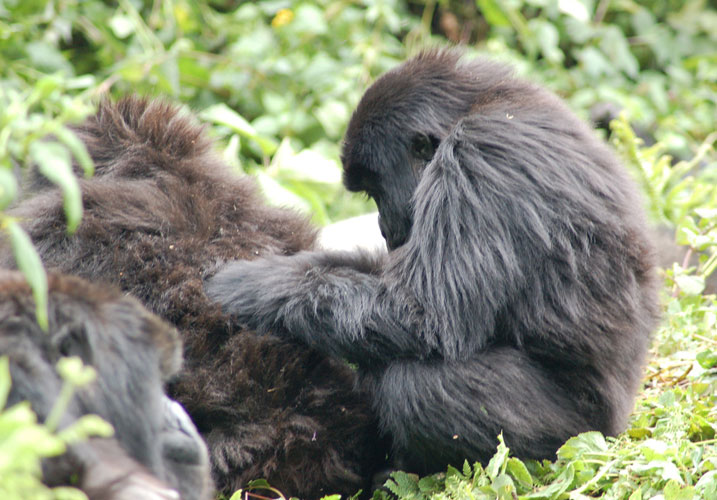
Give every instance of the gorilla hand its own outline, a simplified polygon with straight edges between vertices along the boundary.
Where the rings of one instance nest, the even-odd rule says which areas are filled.
[[[279,335],[286,332],[281,323],[282,314],[290,304],[292,298],[312,273],[313,255],[308,252],[292,257],[276,256],[250,261],[235,261],[228,264],[205,283],[205,290],[209,299],[221,303],[224,312],[231,314],[236,322],[262,334],[270,332]]]

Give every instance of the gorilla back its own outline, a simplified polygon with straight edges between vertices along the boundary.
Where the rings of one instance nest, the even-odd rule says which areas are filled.
[[[288,495],[313,498],[330,493],[353,494],[370,480],[373,469],[385,455],[367,398],[354,391],[356,375],[348,366],[304,346],[272,337],[261,337],[234,324],[203,293],[203,279],[211,275],[219,264],[234,259],[248,259],[267,254],[291,254],[314,245],[315,233],[306,218],[288,210],[266,206],[251,178],[237,175],[211,151],[212,145],[201,127],[175,107],[156,101],[128,98],[115,103],[102,102],[97,113],[76,129],[95,163],[95,177],[79,180],[85,214],[75,235],[66,234],[61,193],[38,178],[31,181],[31,193],[12,213],[22,219],[46,266],[97,281],[111,282],[141,300],[149,309],[176,325],[185,343],[185,367],[169,388],[170,394],[185,406],[209,446],[213,474],[218,488],[229,494],[254,479],[263,478]],[[4,255],[7,266],[12,260],[9,254]]]
[[[242,324],[301,340],[329,354],[345,357],[359,365],[384,431],[392,438],[397,463],[419,472],[433,472],[466,459],[486,461],[493,455],[500,431],[516,456],[548,459],[569,436],[591,429],[614,435],[623,428],[639,384],[649,336],[657,321],[657,285],[651,243],[636,187],[611,152],[556,97],[535,85],[513,78],[505,66],[485,60],[462,61],[459,51],[427,51],[379,78],[365,93],[350,121],[343,148],[344,182],[349,190],[367,192],[378,204],[381,229],[390,250],[386,258],[321,252],[228,265],[207,284],[207,292]]]

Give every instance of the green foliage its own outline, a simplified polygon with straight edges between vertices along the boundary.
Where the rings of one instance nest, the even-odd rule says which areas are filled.
[[[705,288],[705,279],[717,269],[717,190],[714,185],[717,174],[717,155],[713,146],[717,139],[717,132],[710,134],[700,146],[696,155],[691,160],[672,163],[672,158],[664,153],[665,145],[659,142],[649,147],[641,147],[642,141],[636,137],[624,114],[613,122],[614,144],[641,185],[646,196],[648,212],[654,222],[674,229],[676,233],[676,243],[687,249],[681,266],[677,264],[666,273],[673,284],[690,296],[700,295]],[[696,267],[687,268],[690,257],[698,253],[699,259]]]
[[[672,1],[668,0],[619,1],[579,0],[477,0],[476,18],[483,17],[488,26],[481,48],[504,58],[515,60],[523,70],[537,76],[553,90],[561,92],[578,111],[601,102],[615,103],[627,111],[631,122],[649,128],[670,151],[691,157],[690,147],[717,129],[717,8],[705,0]]]
[[[19,77],[20,72],[28,68],[5,61],[0,54],[0,74],[4,77],[0,81],[0,229],[9,240],[19,268],[26,276],[33,290],[37,307],[38,321],[43,328],[47,327],[46,309],[47,291],[46,279],[40,261],[28,237],[15,221],[2,212],[17,196],[18,189],[16,179],[12,172],[15,165],[25,167],[34,162],[40,172],[63,190],[65,209],[69,232],[75,230],[81,217],[82,208],[77,181],[72,170],[72,157],[76,158],[85,175],[93,175],[93,166],[84,145],[66,125],[81,119],[92,109],[82,98],[66,95],[68,91],[82,86],[90,80],[65,80],[56,75],[38,75],[34,72],[28,81]],[[0,36],[0,47],[3,41]]]
[[[70,487],[61,487],[49,488],[41,483],[41,459],[58,456],[66,452],[67,445],[86,440],[91,436],[108,437],[113,434],[113,427],[95,415],[85,415],[61,430],[56,432],[58,420],[67,409],[72,396],[76,389],[93,381],[95,377],[94,369],[84,366],[78,358],[63,358],[58,363],[57,369],[64,381],[61,393],[45,423],[39,423],[28,402],[22,402],[7,409],[6,404],[11,386],[9,360],[3,356],[0,360],[0,479],[0,498],[10,500],[39,499],[78,500],[87,498],[81,491]]]

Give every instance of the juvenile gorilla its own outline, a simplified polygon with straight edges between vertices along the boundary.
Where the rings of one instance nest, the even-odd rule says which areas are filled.
[[[364,191],[376,200],[389,253],[385,258],[356,254],[312,252],[229,264],[206,284],[207,294],[248,327],[302,341],[332,356],[343,357],[358,365],[383,431],[392,438],[396,464],[420,473],[437,471],[466,459],[487,461],[494,453],[500,431],[514,454],[526,458],[549,458],[569,436],[591,429],[614,435],[622,429],[638,388],[648,341],[657,317],[656,279],[653,270],[653,252],[636,188],[610,151],[552,93],[514,78],[504,66],[485,60],[462,61],[457,51],[425,52],[379,78],[364,95],[349,124],[343,149],[344,183],[350,191]]]
[[[210,498],[212,491],[206,447],[183,409],[163,393],[163,381],[180,369],[181,361],[181,344],[176,330],[147,311],[135,300],[112,288],[92,286],[78,278],[49,275],[49,331],[43,331],[36,322],[34,300],[23,277],[18,272],[0,271],[0,356],[9,356],[12,384],[7,406],[27,400],[42,421],[46,419],[60,392],[62,382],[54,368],[61,356],[77,356],[97,370],[98,378],[88,386],[78,390],[61,422],[62,427],[89,413],[97,414],[113,425],[115,432],[113,439],[95,439],[72,446],[67,454],[43,462],[44,481],[51,485],[69,484],[73,475],[79,476],[79,486],[92,498],[129,499],[176,499],[179,491],[183,500],[200,500]]]
[[[264,478],[288,495],[314,499],[331,492],[350,495],[367,486],[386,453],[367,397],[354,390],[357,375],[343,362],[331,359],[301,344],[242,330],[205,297],[202,282],[224,262],[273,254],[288,255],[313,246],[316,234],[305,218],[287,210],[266,206],[251,179],[238,176],[210,151],[212,144],[192,119],[163,103],[129,98],[115,104],[103,103],[96,114],[77,130],[94,161],[97,172],[91,180],[80,180],[84,210],[83,220],[75,235],[67,236],[60,191],[37,178],[31,183],[31,195],[11,213],[22,220],[47,266],[90,279],[113,283],[136,297],[151,310],[178,327],[185,344],[185,367],[169,388],[170,395],[183,404],[207,442],[215,481],[220,490],[229,493],[255,479]]]

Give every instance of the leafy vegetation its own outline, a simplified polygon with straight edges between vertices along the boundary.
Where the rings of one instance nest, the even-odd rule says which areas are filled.
[[[656,336],[643,390],[627,431],[614,439],[590,433],[572,439],[561,450],[555,463],[520,462],[502,444],[488,466],[469,464],[426,479],[398,472],[378,498],[591,498],[687,500],[717,498],[716,404],[717,342],[717,302],[704,289],[717,264],[717,8],[706,0],[422,0],[302,1],[172,0],[103,2],[99,0],[0,0],[0,229],[12,243],[19,264],[34,287],[40,322],[43,318],[46,289],[41,263],[16,221],[2,212],[20,193],[13,171],[33,164],[65,193],[68,232],[78,225],[82,210],[75,175],[92,175],[92,164],[68,126],[86,117],[102,94],[117,96],[132,92],[165,96],[196,111],[220,143],[225,158],[240,171],[256,177],[270,202],[298,207],[323,224],[374,209],[368,200],[346,194],[340,185],[339,144],[350,113],[370,81],[420,47],[464,41],[469,49],[514,63],[518,72],[558,92],[582,117],[591,118],[603,106],[623,113],[606,134],[643,187],[649,215],[684,247],[675,264],[665,270],[664,321]],[[29,470],[36,477],[38,459],[48,451],[36,441],[19,451],[4,438],[2,422],[16,409],[6,409],[0,415],[0,486],[10,499]],[[5,473],[17,457],[33,456],[30,468]],[[25,412],[25,429],[42,428]]]

